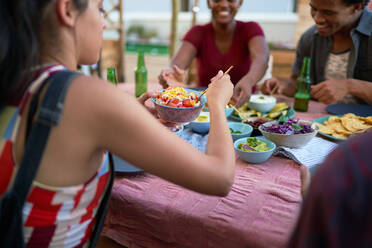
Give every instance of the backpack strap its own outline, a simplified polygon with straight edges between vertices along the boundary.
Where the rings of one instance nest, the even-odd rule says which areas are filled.
[[[50,76],[50,84],[44,97],[39,111],[37,115],[37,119],[33,125],[26,144],[25,152],[13,185],[11,189],[17,197],[20,204],[23,207],[28,195],[30,188],[38,170],[47,141],[52,127],[57,125],[61,119],[65,97],[72,80],[81,74],[66,71],[62,71]],[[48,79],[43,81],[43,85],[39,88],[36,96],[39,96],[44,86],[49,80]],[[37,104],[36,100],[32,102]]]
[[[65,71],[60,71],[51,76],[43,82],[31,102],[29,116],[27,121],[26,138],[26,149],[12,188],[13,193],[17,196],[19,204],[23,207],[28,195],[32,183],[35,177],[52,127],[57,125],[61,119],[65,97],[73,79],[81,74]],[[112,155],[108,153],[110,175],[108,185],[105,192],[97,212],[95,226],[91,236],[90,247],[95,247],[97,243],[104,224],[113,183],[114,173],[114,167]],[[36,113],[38,100],[42,90],[49,81],[50,82],[38,113]],[[38,115],[36,121],[32,125],[32,120],[35,113]]]

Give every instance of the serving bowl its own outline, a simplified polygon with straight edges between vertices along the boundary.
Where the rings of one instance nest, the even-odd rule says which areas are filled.
[[[253,138],[251,137],[247,137],[249,138],[243,138],[237,139],[234,143],[234,147],[238,154],[240,158],[246,162],[251,163],[257,164],[265,162],[273,153],[276,147],[275,143],[266,139],[257,137]],[[247,143],[247,139],[256,139],[266,143],[266,146],[271,149],[270,150],[264,151],[245,151],[238,148],[239,144]]]
[[[194,121],[190,122],[190,126],[193,131],[201,134],[209,132],[210,124],[210,113],[208,112],[201,112],[200,114]]]
[[[174,123],[179,123],[181,124],[190,122],[196,119],[199,115],[206,102],[206,97],[207,96],[203,95],[200,100],[200,102],[199,106],[189,107],[175,107],[163,105],[159,103],[157,103],[156,98],[152,98],[153,103],[159,117],[160,118],[166,121]],[[185,89],[188,93],[190,92],[194,92],[196,96],[200,97],[201,93],[201,92],[189,89]],[[165,90],[159,90],[160,93],[164,91]]]
[[[253,130],[253,127],[248,124],[240,122],[228,122],[228,125],[230,129],[231,133],[231,135],[234,141],[241,138],[248,137],[250,136]],[[233,133],[235,132],[240,132],[238,133]]]
[[[225,110],[225,114],[226,118],[230,116],[234,111],[234,109],[229,107],[226,107]],[[204,112],[209,112],[209,108],[207,107],[205,107],[201,110]]]
[[[308,133],[292,134],[284,134],[269,132],[264,129],[267,127],[269,127],[274,124],[277,124],[277,121],[273,121],[271,122],[267,122],[259,126],[259,131],[268,139],[272,141],[278,146],[284,146],[292,148],[300,148],[304,146],[318,133],[319,129],[319,127],[315,124],[310,123],[312,122],[306,121],[299,121],[299,123],[303,123],[308,125],[311,126],[311,127],[313,131]]]
[[[168,129],[174,133],[179,136],[181,136],[182,133],[184,129],[184,126],[182,125],[179,125],[175,126],[167,126]]]
[[[254,94],[253,96],[252,94],[248,102],[248,106],[249,108],[257,111],[262,113],[270,111],[275,105],[277,101],[275,97],[267,95],[258,94]]]
[[[268,122],[272,122],[274,120],[272,119],[271,119],[263,117],[250,117],[245,120],[241,121],[244,123],[251,125],[253,128],[253,130],[251,134],[252,138],[254,136],[260,136],[262,135],[258,128],[258,127],[264,123]]]

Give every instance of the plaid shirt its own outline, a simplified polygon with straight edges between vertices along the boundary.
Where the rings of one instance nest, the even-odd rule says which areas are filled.
[[[322,166],[317,170],[312,180],[308,194],[304,201],[297,225],[295,228],[289,243],[288,247],[304,248],[311,247],[321,248],[322,247],[359,247],[372,247],[372,133],[367,133],[351,139],[341,145],[333,152],[329,156]]]

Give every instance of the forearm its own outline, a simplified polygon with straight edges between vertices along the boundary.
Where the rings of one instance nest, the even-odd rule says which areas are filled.
[[[208,143],[206,149],[206,154],[211,155],[217,157],[226,164],[234,163],[234,155],[233,142],[229,130],[224,110],[223,106],[210,106],[210,129],[208,139]]]
[[[348,86],[348,90],[350,94],[366,101],[371,102],[372,102],[372,82],[364,81],[356,79],[348,79],[348,83],[347,81]]]
[[[264,75],[266,71],[267,67],[267,60],[268,62],[267,56],[263,56],[253,60],[249,71],[242,79],[242,80],[246,81],[249,86],[253,87]]]
[[[282,94],[287,95],[285,96],[293,97],[295,95],[296,89],[296,77],[298,76],[292,75],[291,78],[283,82],[284,88],[283,86]]]
[[[184,70],[188,69],[193,59],[195,58],[196,54],[196,50],[194,46],[190,43],[186,41],[183,41],[181,45],[174,57],[171,59],[170,66],[171,69],[173,65],[175,65],[179,67],[179,68]]]
[[[174,58],[170,61],[169,68],[173,68],[171,67],[176,66],[179,68],[183,70],[187,70],[189,66],[190,65],[185,65],[187,64],[183,61],[177,60],[177,58]]]

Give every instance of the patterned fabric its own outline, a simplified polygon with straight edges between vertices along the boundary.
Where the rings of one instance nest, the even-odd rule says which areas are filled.
[[[372,164],[371,160],[372,132],[366,134],[360,135],[342,144],[329,156],[324,164],[316,171],[311,183],[308,194],[305,198],[300,216],[288,247],[298,248],[325,247],[329,248],[356,247],[372,247]]]
[[[349,59],[350,51],[349,49],[348,51],[340,53],[335,53],[331,52],[328,58],[325,70],[325,78],[328,79],[338,80],[342,80],[347,78],[347,68]],[[357,98],[351,95],[352,94],[347,94],[339,103],[357,104],[358,102]]]
[[[58,188],[45,185],[38,182],[34,181],[24,207],[24,226],[25,241],[28,247],[83,247],[87,246],[95,223],[95,216],[102,197],[105,191],[109,176],[108,159],[104,155],[102,165],[95,175],[86,182],[80,185],[67,187],[62,187]],[[10,185],[11,178],[14,172],[16,165],[13,158],[13,145],[21,118],[24,109],[31,95],[46,78],[58,71],[66,69],[62,66],[49,66],[35,72],[36,78],[24,95],[22,101],[18,107],[6,107],[0,110],[0,196],[4,193]]]
[[[329,56],[327,61],[325,73],[326,75],[326,79],[334,79],[338,80],[347,78],[347,68],[350,50],[347,51],[342,53],[335,53],[331,52]]]
[[[211,22],[204,25],[197,25],[188,31],[183,40],[191,43],[197,50],[196,61],[197,59],[198,79],[198,86],[208,86],[210,79],[216,75],[219,70],[225,71],[232,65],[234,65],[234,69],[229,74],[233,83],[235,84],[250,70],[251,61],[248,46],[250,40],[256,36],[264,36],[262,28],[256,22],[246,22],[236,21],[236,26],[232,42],[227,53],[221,53],[218,49],[215,42],[215,33]]]

